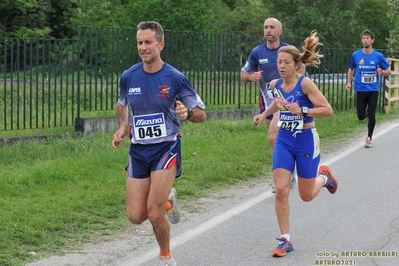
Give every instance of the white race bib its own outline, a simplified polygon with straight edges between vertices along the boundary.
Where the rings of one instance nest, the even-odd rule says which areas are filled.
[[[362,72],[361,75],[361,82],[364,83],[373,83],[377,82],[377,76],[375,72]]]
[[[277,126],[283,129],[291,131],[294,131],[303,129],[303,124],[304,126],[303,120],[303,116],[299,115],[296,115],[289,112],[285,112],[281,111],[280,114],[279,120]]]
[[[155,114],[133,116],[133,123],[134,135],[136,140],[145,140],[166,137],[167,133],[165,124],[164,113],[157,113]]]

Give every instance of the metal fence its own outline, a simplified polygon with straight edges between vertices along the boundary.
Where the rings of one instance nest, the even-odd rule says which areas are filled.
[[[135,29],[120,29],[80,26],[78,30],[78,38],[74,40],[0,38],[0,59],[3,63],[0,68],[0,131],[76,126],[75,124],[81,117],[103,115],[115,110],[118,94],[119,77],[125,69],[140,61],[137,51]],[[165,30],[166,45],[162,53],[163,59],[184,73],[196,88],[208,109],[238,109],[257,108],[259,99],[257,84],[240,82],[240,70],[253,47],[264,42],[264,36],[258,36],[171,31]],[[323,49],[324,58],[319,68],[309,67],[307,73],[318,85],[335,110],[350,110],[354,108],[355,99],[353,91],[347,92],[345,88],[347,68],[353,49]],[[285,38],[282,40],[300,48],[304,37],[298,38]],[[379,112],[384,110],[384,101],[381,97],[378,107]]]

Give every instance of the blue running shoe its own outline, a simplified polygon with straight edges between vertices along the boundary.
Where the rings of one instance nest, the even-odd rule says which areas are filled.
[[[278,246],[277,247],[277,248],[272,251],[272,256],[275,257],[282,257],[286,255],[288,251],[289,252],[290,252],[294,250],[291,241],[287,241],[287,239],[285,238],[280,238],[282,239],[277,238],[276,239],[280,241]]]

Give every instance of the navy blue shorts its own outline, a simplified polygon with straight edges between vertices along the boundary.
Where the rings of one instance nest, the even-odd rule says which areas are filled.
[[[156,170],[169,169],[176,165],[177,165],[176,177],[179,177],[181,173],[181,148],[180,139],[175,140],[177,141],[164,142],[156,144],[145,145],[137,144],[131,144],[129,151],[129,164],[126,168],[127,177],[131,177],[141,179],[150,177],[151,172]]]
[[[273,170],[277,168],[282,168],[287,170],[293,172],[295,167],[295,161],[297,166],[297,173],[299,177],[306,178],[315,178],[318,174],[318,169],[321,157],[319,142],[319,137],[316,128],[304,129],[297,131],[291,131],[280,128],[277,137],[273,152]]]
[[[273,119],[273,115],[269,115],[271,116],[268,116],[264,119],[268,120],[272,120]],[[260,110],[260,114],[261,114],[266,110],[261,108],[258,110]]]

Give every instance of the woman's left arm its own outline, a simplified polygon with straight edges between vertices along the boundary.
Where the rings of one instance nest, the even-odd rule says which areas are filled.
[[[309,99],[313,104],[316,107],[312,108],[309,108],[309,112],[307,116],[318,118],[329,117],[333,115],[333,111],[331,106],[323,94],[319,90],[314,82],[308,78],[305,78],[302,82],[302,89]]]

